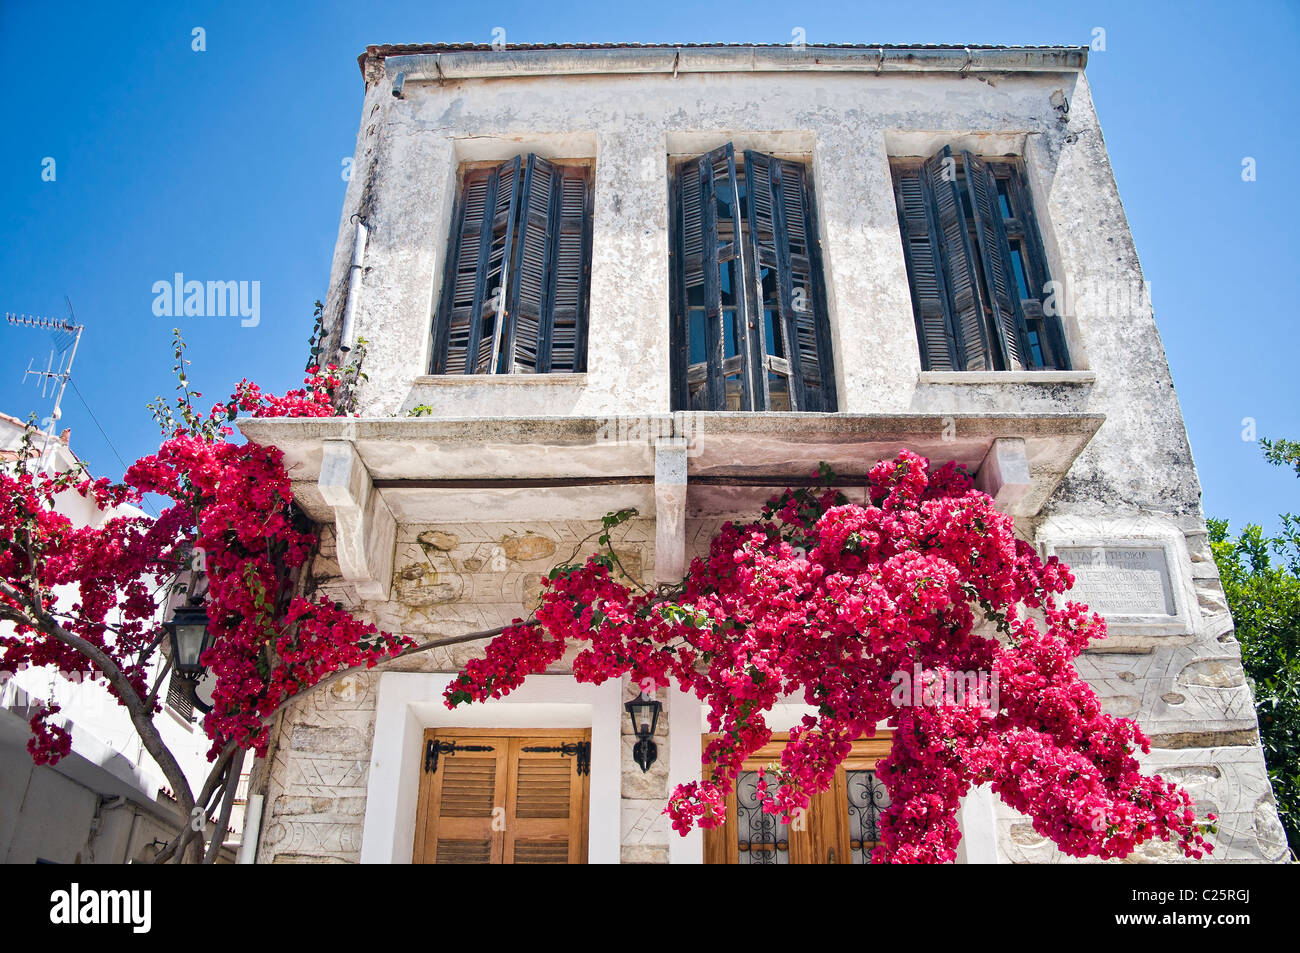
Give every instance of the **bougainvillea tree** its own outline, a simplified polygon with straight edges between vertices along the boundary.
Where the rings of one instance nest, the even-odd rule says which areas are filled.
[[[310,525],[295,508],[279,450],[254,443],[233,443],[230,424],[238,415],[316,417],[337,414],[341,389],[354,384],[357,368],[309,366],[305,387],[276,398],[243,380],[230,399],[201,414],[193,403],[202,395],[189,389],[183,343],[177,338],[178,399],[152,408],[165,433],[160,449],[130,465],[120,486],[89,479],[82,470],[48,474],[32,464],[35,453],[21,450],[12,472],[0,474],[0,616],[14,627],[0,634],[0,673],[11,674],[32,666],[50,666],[71,680],[103,680],[110,694],[126,708],[144,745],[164,773],[186,818],[206,816],[209,800],[223,790],[232,792],[243,750],[266,752],[270,717],[296,695],[337,672],[370,665],[412,647],[410,641],[377,631],[330,601],[302,596],[299,576],[315,549]],[[164,635],[159,607],[191,573],[200,552],[204,566],[205,602],[214,643],[201,660],[215,676],[212,709],[204,721],[214,768],[197,796],[153,724],[166,665],[148,685]],[[157,518],[118,513],[99,526],[76,526],[55,508],[62,493],[81,493],[107,512],[153,493],[172,501]],[[59,707],[49,704],[32,716],[29,749],[37,763],[52,763],[71,752],[71,737],[51,719]],[[174,857],[204,826],[189,824],[164,853]],[[221,838],[215,837],[204,858],[213,860]]]
[[[448,706],[503,696],[580,646],[572,662],[576,679],[594,683],[625,676],[644,686],[672,684],[706,702],[714,739],[706,748],[704,780],[678,786],[667,809],[678,832],[719,825],[744,760],[772,738],[765,716],[782,698],[799,697],[814,710],[792,732],[779,762],[763,772],[758,789],[764,810],[789,818],[828,786],[855,739],[892,728],[892,751],[877,767],[890,796],[873,862],[946,862],[956,857],[959,800],[975,785],[986,784],[1070,856],[1123,857],[1151,839],[1173,840],[1191,858],[1211,849],[1185,790],[1141,771],[1135,755],[1150,745],[1135,721],[1106,714],[1072,662],[1090,641],[1105,637],[1104,621],[1077,602],[1062,600],[1074,579],[1054,556],[1044,563],[965,473],[950,464],[931,473],[927,459],[906,451],[871,470],[868,502],[852,506],[834,489],[785,491],[750,525],[725,524],[680,585],[648,590],[621,581],[607,528],[630,514],[607,518],[603,552],[550,573],[535,620],[514,623],[446,691]],[[996,692],[944,691],[973,672],[983,674]],[[900,691],[901,677],[920,676],[920,690]]]

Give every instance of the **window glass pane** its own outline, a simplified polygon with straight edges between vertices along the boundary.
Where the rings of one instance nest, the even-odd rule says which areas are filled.
[[[996,178],[996,185],[999,204],[1003,218],[1013,218],[1014,214],[1011,207],[1008,191],[1008,183],[1006,179],[1000,178]]]
[[[688,332],[689,350],[689,363],[694,364],[704,363],[706,359],[705,340],[705,313],[702,309],[692,309],[689,313],[689,328]]]
[[[724,379],[726,399],[726,411],[738,411],[744,409],[753,409],[748,407],[742,407],[743,386],[740,375],[731,375]]]
[[[974,217],[969,192],[966,186],[966,179],[964,171],[958,171],[956,178],[956,185],[960,195],[963,209],[963,214],[967,222],[972,224],[973,228]]]
[[[724,332],[724,358],[734,357],[738,352],[737,345],[738,334],[737,321],[737,313],[733,310],[725,310],[723,324]]]
[[[1028,334],[1034,367],[1043,367],[1045,363],[1042,351],[1040,333],[1034,327],[1030,327]]]
[[[1021,300],[1028,299],[1030,295],[1024,259],[1021,246],[1019,241],[1010,241],[1011,260]]]
[[[733,260],[719,264],[719,279],[723,308],[735,307],[737,303],[737,287],[738,283],[735,279],[735,268],[739,261]]]
[[[789,381],[787,377],[769,371],[768,375],[770,402],[770,409],[774,411],[790,411]]]

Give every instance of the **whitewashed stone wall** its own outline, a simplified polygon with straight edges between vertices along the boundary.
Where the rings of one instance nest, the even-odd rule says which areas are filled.
[[[350,586],[342,585],[327,533],[313,571],[321,593],[338,600],[385,630],[423,640],[493,628],[527,615],[536,606],[542,578],[555,564],[579,560],[596,551],[600,522],[523,522],[400,526],[393,598],[389,603],[359,603]],[[355,862],[360,858],[379,673],[385,671],[458,672],[469,659],[482,654],[482,642],[436,649],[350,677],[311,695],[284,713],[267,764],[268,787],[258,861],[262,863],[318,863]],[[662,718],[657,740],[661,748],[659,763],[644,775],[633,761],[630,722],[623,726],[622,784],[625,861],[666,861],[668,832],[657,816],[666,805],[667,718]],[[633,519],[613,530],[613,546],[623,566],[637,579],[646,579],[653,567],[653,522]],[[550,671],[569,672],[569,658]],[[637,692],[629,686],[628,700]]]

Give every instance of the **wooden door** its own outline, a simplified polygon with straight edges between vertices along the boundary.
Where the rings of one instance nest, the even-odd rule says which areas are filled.
[[[782,825],[779,816],[761,811],[756,794],[757,770],[778,761],[789,734],[776,734],[771,742],[746,760],[735,791],[727,798],[725,824],[705,831],[705,864],[780,864],[867,863],[878,838],[879,813],[888,803],[888,795],[874,773],[876,763],[888,753],[892,742],[888,732],[880,732],[874,738],[855,741],[852,752],[837,770],[830,789],[814,796],[804,815]]]
[[[413,860],[417,863],[586,863],[587,853],[588,782],[590,759],[590,730],[515,730],[429,729],[422,752],[422,774]]]

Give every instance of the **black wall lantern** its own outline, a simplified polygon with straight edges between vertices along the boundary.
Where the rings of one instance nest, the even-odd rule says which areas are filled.
[[[162,624],[170,636],[172,652],[172,663],[179,675],[195,683],[202,677],[204,669],[200,661],[202,654],[213,645],[213,637],[208,630],[208,619],[206,609],[201,603],[196,605],[192,600],[190,604],[177,609],[169,622]]]
[[[637,698],[626,703],[625,707],[631,719],[634,733],[637,740],[633,752],[634,760],[644,773],[657,759],[657,747],[653,739],[662,705],[659,701],[649,697],[643,691]]]

